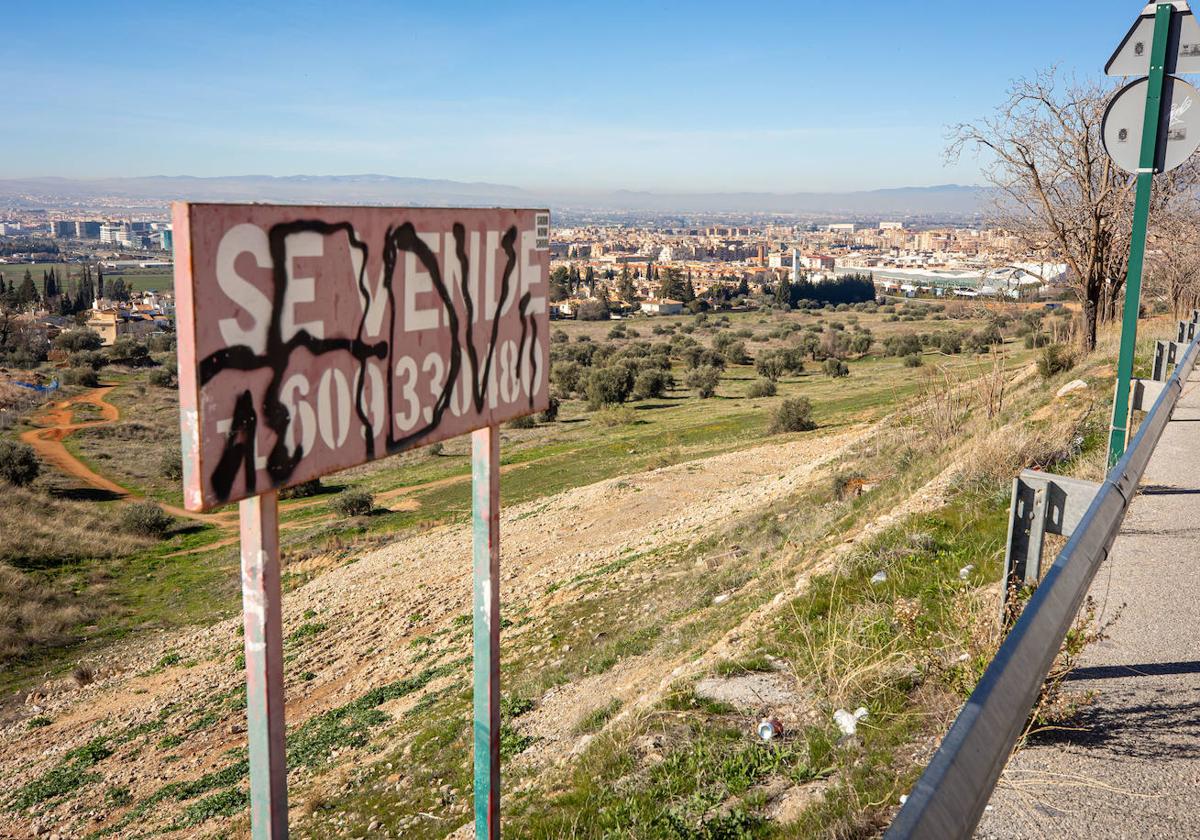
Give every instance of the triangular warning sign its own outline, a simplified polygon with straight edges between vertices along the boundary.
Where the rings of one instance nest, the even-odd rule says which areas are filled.
[[[1155,23],[1154,5],[1150,5],[1135,22],[1105,67],[1105,75],[1118,76],[1148,75]],[[1176,10],[1172,13],[1165,72],[1179,74],[1200,73],[1200,22],[1182,3],[1176,3]]]

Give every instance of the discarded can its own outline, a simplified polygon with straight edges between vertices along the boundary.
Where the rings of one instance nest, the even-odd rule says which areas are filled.
[[[764,741],[770,741],[781,736],[783,732],[783,727],[779,720],[774,718],[764,718],[759,723],[757,729],[758,736]]]

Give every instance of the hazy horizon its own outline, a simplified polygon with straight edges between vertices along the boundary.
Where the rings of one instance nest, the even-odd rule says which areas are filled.
[[[77,178],[141,177],[158,172],[208,177],[245,173],[383,172],[408,177],[515,185],[528,190],[688,192],[842,192],[980,182],[979,162],[969,158],[948,165],[943,156],[947,125],[989,114],[1013,79],[1055,63],[1065,72],[1095,76],[1140,10],[1111,0],[1091,4],[1086,14],[1024,0],[1003,6],[932,3],[916,7],[870,2],[847,8],[758,2],[737,6],[701,2],[682,11],[617,2],[589,15],[563,3],[402,8],[370,0],[341,4],[336,14],[313,2],[156,7],[153,14],[131,15],[69,0],[54,6],[50,61],[9,39],[0,49],[7,68],[19,68],[5,93],[9,112],[23,114],[27,131],[6,133],[0,178],[63,176]],[[25,5],[9,11],[12,31],[37,33],[48,21],[40,7]]]

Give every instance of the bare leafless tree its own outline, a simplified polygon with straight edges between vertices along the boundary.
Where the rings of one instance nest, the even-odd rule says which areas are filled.
[[[1032,255],[1066,263],[1068,278],[1084,310],[1081,337],[1088,351],[1095,346],[1097,323],[1114,317],[1126,277],[1133,198],[1133,177],[1118,169],[1103,150],[1101,125],[1111,90],[1099,83],[1060,79],[1052,68],[1014,83],[1005,102],[990,116],[976,123],[958,124],[951,129],[948,156],[955,161],[966,148],[982,154],[986,179],[997,189],[996,222],[1013,231]],[[1156,178],[1154,209],[1159,210],[1196,181],[1196,167],[1191,163],[1169,175]]]
[[[1200,307],[1200,203],[1193,196],[1181,195],[1168,207],[1160,211],[1150,232],[1146,258],[1146,287],[1148,292],[1162,297],[1170,306],[1176,317],[1182,317],[1185,312]]]

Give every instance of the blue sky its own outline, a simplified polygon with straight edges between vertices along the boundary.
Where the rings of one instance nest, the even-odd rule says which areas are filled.
[[[838,190],[980,181],[975,160],[947,167],[942,156],[947,125],[986,114],[1002,98],[1009,80],[1051,64],[1084,75],[1096,74],[1142,8],[1138,2],[910,2],[705,2],[459,2],[259,0],[117,4],[57,0],[48,4],[25,2],[3,12],[6,34],[0,42],[8,125],[0,140],[0,177],[376,173],[553,188],[746,191]]]

